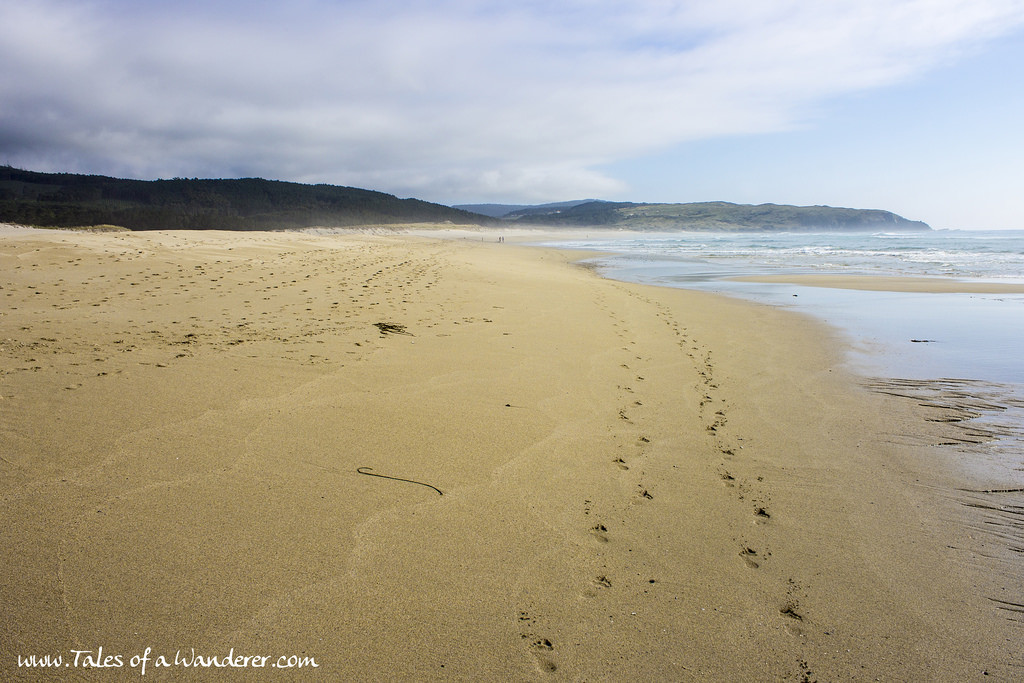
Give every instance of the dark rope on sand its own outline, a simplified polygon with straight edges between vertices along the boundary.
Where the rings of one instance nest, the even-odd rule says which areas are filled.
[[[394,480],[417,484],[430,488],[437,492],[440,496],[444,493],[439,489],[429,484],[413,480],[384,475],[373,473],[366,470],[372,470],[373,467],[359,467],[356,471],[360,474]]]

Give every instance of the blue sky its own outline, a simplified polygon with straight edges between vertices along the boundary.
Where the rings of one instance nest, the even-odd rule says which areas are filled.
[[[618,200],[766,202],[884,208],[944,228],[1024,228],[1024,0],[582,0],[540,1],[450,0],[239,2],[84,0],[0,0],[0,163],[38,170],[98,173],[133,178],[250,176],[363,187],[450,204],[477,202],[529,203],[589,197]]]
[[[673,146],[653,155],[618,162],[608,169],[609,174],[626,179],[630,187],[623,195],[650,202],[671,194],[677,202],[719,199],[739,202],[850,205],[866,208],[884,208],[926,220],[938,228],[1024,228],[1024,202],[1020,201],[1024,179],[1024,59],[1024,41],[1018,33],[991,42],[952,65],[934,69],[909,82],[825,100],[791,131],[715,138]]]

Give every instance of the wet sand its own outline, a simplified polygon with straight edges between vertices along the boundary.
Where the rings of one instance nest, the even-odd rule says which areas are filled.
[[[904,385],[866,382],[843,372],[837,339],[810,317],[712,295],[605,280],[571,261],[580,254],[486,242],[378,234],[327,236],[280,233],[12,233],[1,236],[0,518],[5,548],[0,557],[0,677],[47,680],[47,672],[18,668],[18,656],[90,651],[123,657],[123,667],[73,670],[84,680],[139,679],[130,657],[182,653],[313,657],[318,669],[218,671],[231,680],[765,680],[1009,680],[1022,673],[1019,525],[996,482],[962,480],[942,463],[958,458],[965,433],[958,401],[928,407]],[[155,680],[215,674],[178,665],[146,671]]]
[[[735,277],[730,279],[738,281],[770,283],[786,283],[817,287],[874,291],[929,293],[1024,293],[1024,284],[980,281],[964,281],[951,278],[898,276],[784,274],[786,275],[764,275]]]

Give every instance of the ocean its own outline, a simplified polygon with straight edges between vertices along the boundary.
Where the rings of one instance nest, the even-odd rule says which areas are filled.
[[[849,341],[847,360],[852,369],[863,376],[928,381],[962,380],[984,397],[978,403],[991,406],[977,421],[998,421],[1000,438],[988,446],[991,455],[998,453],[1002,471],[1015,480],[1024,478],[1024,293],[981,294],[872,291],[827,288],[781,282],[754,282],[735,278],[801,275],[852,275],[953,278],[961,281],[1024,284],[1024,230],[992,231],[939,230],[922,232],[880,233],[596,233],[581,232],[547,246],[608,252],[592,262],[605,277],[636,282],[709,291],[798,311],[823,319]]]

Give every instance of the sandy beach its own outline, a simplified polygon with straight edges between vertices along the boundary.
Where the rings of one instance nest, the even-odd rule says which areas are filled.
[[[584,255],[479,239],[438,239],[418,235],[195,232],[98,233],[9,230],[0,235],[0,529],[0,680],[103,680],[149,680],[674,680],[1018,680],[1024,672],[1019,513],[1009,512],[997,481],[968,481],[954,466],[972,437],[960,403],[920,400],[914,387],[856,377],[843,368],[840,342],[827,327],[795,313],[709,294],[607,280],[573,261]],[[64,656],[60,669],[19,667],[30,656]],[[231,654],[231,665],[212,672],[194,659]]]

